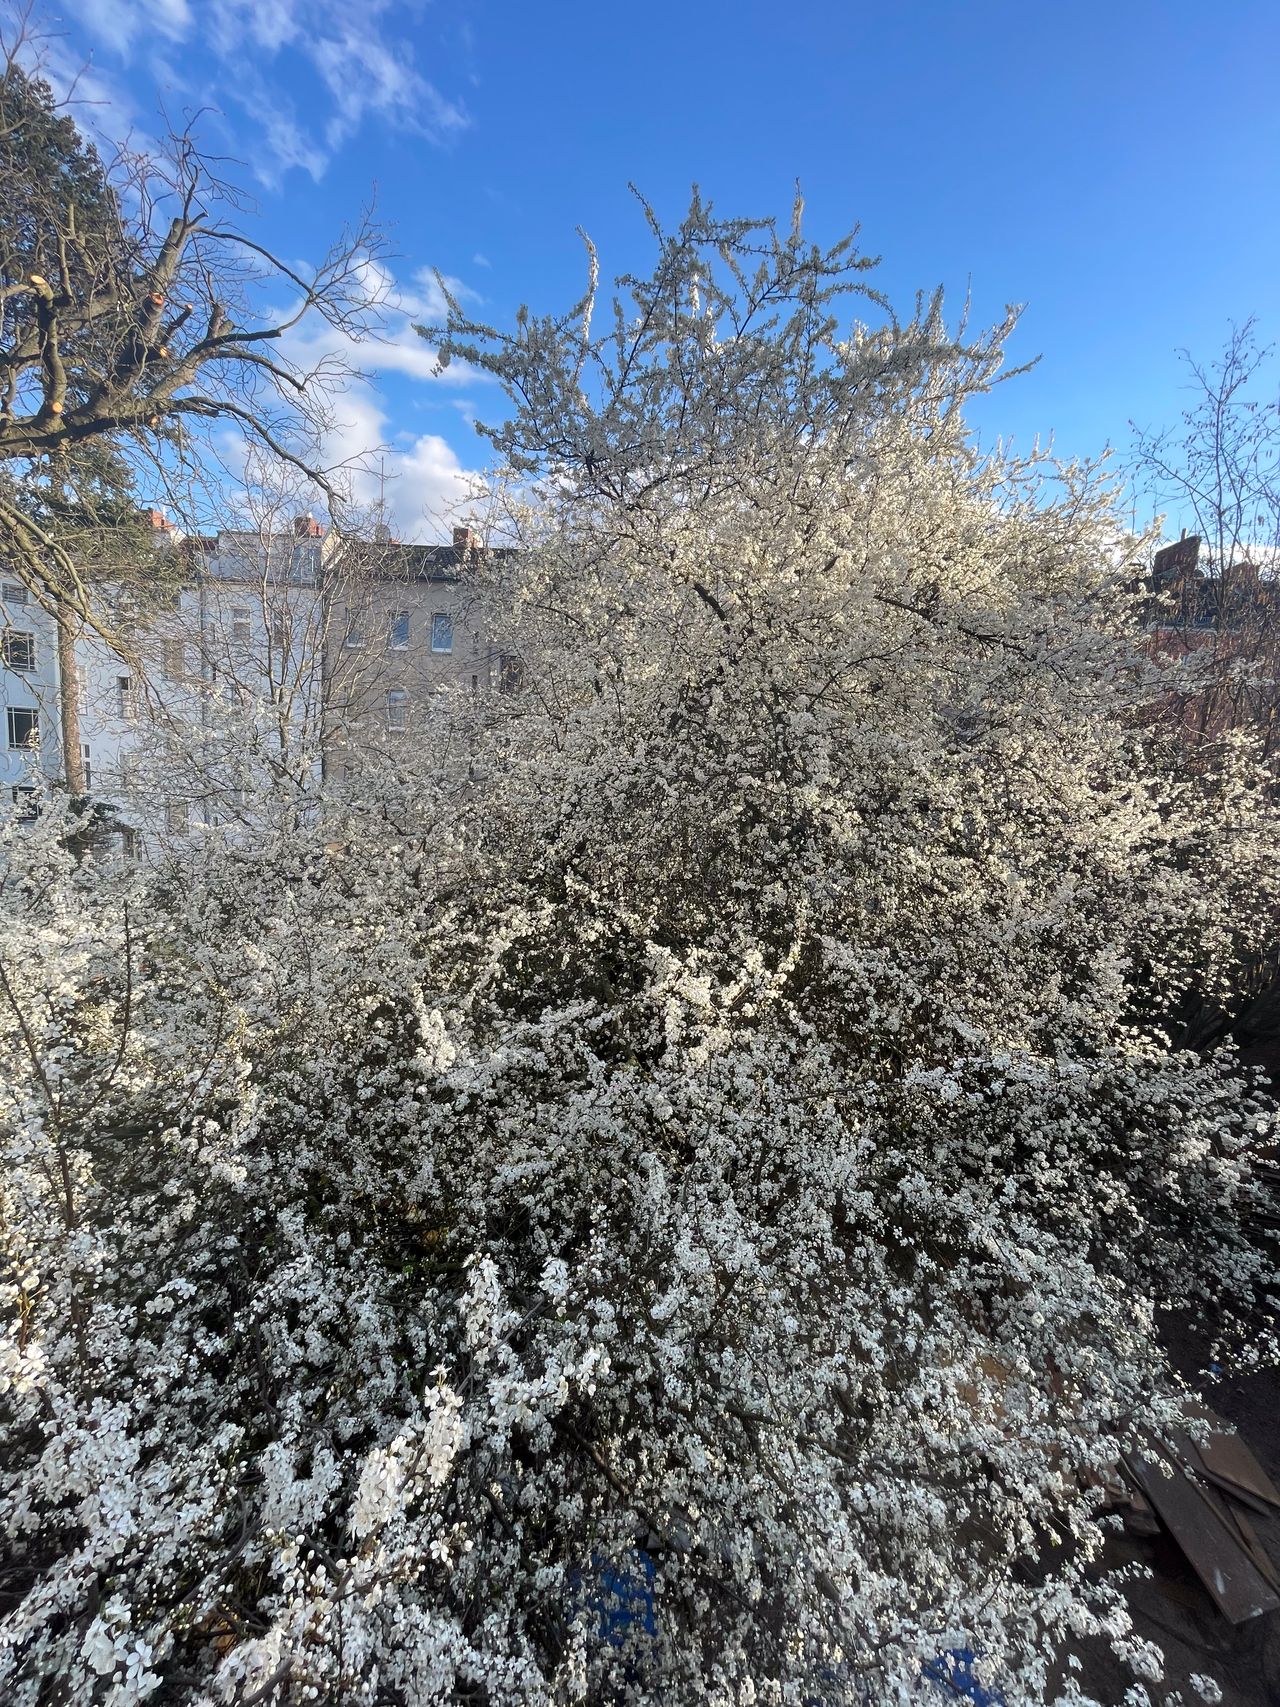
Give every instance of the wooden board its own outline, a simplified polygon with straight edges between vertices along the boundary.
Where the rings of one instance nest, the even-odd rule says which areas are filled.
[[[1153,1446],[1143,1453],[1133,1453],[1123,1461],[1192,1566],[1219,1609],[1232,1623],[1239,1624],[1280,1607],[1280,1595],[1273,1590],[1250,1556],[1242,1537],[1221,1519],[1207,1495],[1181,1466]]]
[[[1212,1433],[1196,1447],[1199,1459],[1205,1470],[1217,1479],[1240,1487],[1247,1493],[1276,1509],[1280,1509],[1280,1491],[1276,1488],[1255,1456],[1238,1434],[1230,1431],[1224,1421],[1203,1405],[1187,1406],[1187,1414],[1211,1425]]]

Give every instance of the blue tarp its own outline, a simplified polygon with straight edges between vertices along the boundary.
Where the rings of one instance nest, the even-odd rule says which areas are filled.
[[[973,1677],[974,1653],[966,1648],[946,1651],[924,1668],[924,1675],[954,1698],[971,1702],[977,1707],[1004,1707],[1004,1696],[997,1690],[990,1689]]]

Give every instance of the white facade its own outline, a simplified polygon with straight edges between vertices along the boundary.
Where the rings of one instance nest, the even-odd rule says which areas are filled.
[[[487,636],[467,583],[478,541],[459,529],[451,546],[337,547],[310,518],[298,518],[282,533],[221,531],[215,536],[182,538],[155,516],[157,551],[166,554],[166,594],[143,605],[125,588],[100,591],[120,652],[86,629],[76,644],[76,684],[81,744],[91,799],[110,805],[123,825],[146,836],[183,834],[199,825],[234,821],[264,770],[314,780],[351,781],[372,749],[404,757],[431,713],[457,694],[487,694],[504,686],[505,662]],[[4,581],[4,799],[23,807],[26,791],[62,776],[59,682],[55,621],[18,584]]]
[[[61,774],[56,627],[52,617],[16,578],[0,575],[0,686],[4,703],[4,724],[0,732],[0,783],[4,801],[21,805],[26,792]]]
[[[234,793],[236,750],[260,745],[285,762],[301,762],[310,742],[318,765],[324,646],[321,587],[323,543],[318,526],[308,521],[280,537],[225,531],[208,538],[183,539],[158,525],[157,550],[166,554],[169,591],[144,608],[127,590],[106,586],[99,591],[119,652],[87,628],[76,642],[76,698],[89,795],[116,808],[123,822],[140,829],[219,821]],[[5,578],[0,586],[4,709],[3,798],[23,807],[23,793],[62,776],[60,703],[63,686],[58,666],[55,622],[18,582]]]

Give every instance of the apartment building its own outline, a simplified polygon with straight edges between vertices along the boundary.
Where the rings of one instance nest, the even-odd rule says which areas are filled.
[[[476,572],[484,563],[512,557],[511,551],[486,549],[468,528],[455,528],[451,545],[408,545],[386,539],[346,543],[331,562],[326,689],[329,729],[326,745],[326,772],[336,780],[352,780],[373,746],[403,752],[411,742],[429,739],[441,713],[458,704],[458,696],[482,696],[511,686],[514,662],[499,650],[490,634]]]
[[[56,627],[52,617],[18,579],[0,574],[0,689],[4,703],[3,745],[0,749],[0,788],[5,799],[24,811],[27,801],[34,801],[42,783],[61,774]]]
[[[457,695],[482,695],[512,684],[513,667],[487,636],[472,574],[485,553],[470,530],[456,529],[451,545],[415,547],[383,538],[361,543],[336,538],[310,517],[291,518],[284,526],[185,537],[152,511],[157,551],[167,554],[162,595],[142,600],[124,586],[100,591],[119,650],[87,631],[76,644],[76,682],[60,681],[54,621],[16,581],[0,584],[5,733],[3,785],[19,808],[62,775],[59,705],[64,686],[76,695],[82,751],[91,795],[112,805],[124,826],[141,834],[177,834],[239,816],[257,770],[351,781],[372,749],[401,760]]]

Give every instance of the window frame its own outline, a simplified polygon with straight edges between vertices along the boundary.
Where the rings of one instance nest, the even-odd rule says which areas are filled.
[[[443,656],[452,654],[454,647],[454,623],[452,614],[448,612],[435,612],[432,614],[431,649],[433,655]],[[447,644],[439,644],[439,636],[443,633],[447,634]]]
[[[21,674],[35,673],[37,669],[37,638],[34,631],[6,628],[0,638],[0,654],[3,658],[4,667],[14,673]],[[25,642],[25,663],[14,658],[15,647]]]
[[[7,706],[6,726],[9,752],[31,752],[39,750],[42,736],[39,707]],[[28,737],[24,740],[14,738],[19,718],[30,719]]]

